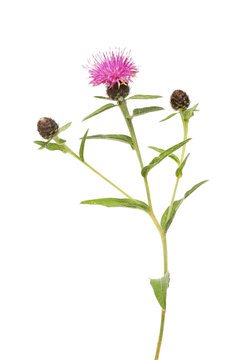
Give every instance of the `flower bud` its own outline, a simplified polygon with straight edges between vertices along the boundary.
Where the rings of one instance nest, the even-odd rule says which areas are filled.
[[[111,100],[117,100],[121,97],[124,98],[128,96],[130,90],[128,85],[126,84],[121,84],[115,83],[112,87],[108,87],[107,90],[107,94]]]
[[[45,139],[49,139],[56,135],[58,131],[59,126],[58,125],[53,119],[45,117],[43,117],[38,121],[37,128],[40,135]]]
[[[175,90],[172,94],[170,100],[171,105],[174,110],[186,110],[188,107],[190,103],[189,97],[188,96],[184,91],[180,90]]]

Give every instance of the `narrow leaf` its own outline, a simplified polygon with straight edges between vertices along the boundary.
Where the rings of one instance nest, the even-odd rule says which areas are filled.
[[[167,231],[171,224],[173,220],[178,209],[184,200],[185,199],[199,187],[203,184],[209,180],[204,180],[206,181],[202,181],[195,185],[188,191],[187,191],[182,199],[175,201],[174,201],[170,216],[169,217],[168,221],[167,219],[168,217],[169,207],[166,209],[162,216],[161,221],[161,225],[164,232],[168,232]]]
[[[53,151],[58,150],[62,151],[62,152],[66,153],[68,152],[65,147],[64,145],[60,145],[55,143],[49,143],[45,145],[46,149]]]
[[[60,128],[59,127],[58,134],[66,130],[71,126],[71,122],[70,122],[66,124]]]
[[[170,275],[168,271],[162,278],[158,279],[152,279],[151,278],[150,283],[153,289],[155,295],[161,307],[165,310],[166,308],[166,302],[167,290],[169,286],[170,279]]]
[[[190,152],[185,158],[182,163],[181,163],[177,169],[175,175],[176,173],[176,177],[181,177],[182,175],[182,171],[190,154]]]
[[[84,162],[84,151],[85,143],[89,129],[85,132],[85,133],[82,139],[79,151],[79,154],[80,160]]]
[[[161,122],[165,121],[176,115],[178,113],[173,113],[171,114],[165,118],[159,121]]]
[[[164,232],[166,233],[172,222],[175,216],[176,212],[182,203],[184,199],[180,199],[182,200],[178,200],[174,201],[171,212],[169,219],[168,220],[169,207],[166,209],[162,216],[161,221],[161,225]]]
[[[87,136],[87,139],[106,139],[118,141],[128,144],[134,149],[134,145],[131,137],[127,136],[128,135],[117,134],[113,134],[103,135],[99,134],[97,135]]]
[[[53,138],[56,143],[58,144],[62,144],[66,142],[66,140],[59,138],[57,136]]]
[[[110,98],[109,97],[97,96],[93,96],[96,98],[101,99],[110,100]]]
[[[137,108],[133,110],[133,117],[134,117],[146,114],[152,112],[160,111],[161,110],[165,110],[161,107],[157,106],[153,106],[149,107]]]
[[[198,110],[197,109],[198,104],[194,105],[193,107],[186,110],[182,112],[181,113],[182,118],[186,121],[190,121],[189,120],[193,115],[194,117],[194,112],[196,111],[200,111]]]
[[[113,107],[118,106],[112,103],[108,103],[110,104],[107,104],[98,109],[89,115],[85,117],[82,121],[84,121],[90,118],[103,112]]]
[[[126,100],[135,99],[151,99],[162,98],[162,96],[154,95],[135,95],[130,97]]]
[[[148,172],[154,167],[158,164],[165,158],[175,151],[181,147],[186,143],[192,139],[190,138],[189,138],[177,144],[161,153],[159,156],[154,158],[149,164],[142,169],[142,173],[141,171],[143,177],[147,176]]]
[[[81,204],[101,205],[108,207],[121,207],[134,208],[146,211],[147,212],[149,212],[149,208],[147,204],[141,201],[133,199],[128,199],[122,198],[124,199],[114,198],[100,198],[102,199],[97,199],[82,201]]]
[[[203,184],[207,182],[209,180],[205,180],[203,181],[202,181],[195,185],[188,191],[185,193],[184,198],[185,199],[199,187]]]
[[[179,166],[180,163],[180,159],[178,158],[179,157],[173,154],[171,154],[167,156],[169,157],[175,161]],[[150,146],[148,147],[160,153],[162,153],[166,150],[152,146]]]

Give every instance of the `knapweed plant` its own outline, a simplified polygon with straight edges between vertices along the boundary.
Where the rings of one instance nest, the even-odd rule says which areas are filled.
[[[65,140],[58,136],[72,124],[69,123],[59,128],[56,122],[52,119],[47,117],[41,118],[38,122],[38,130],[40,134],[47,141],[35,141],[36,145],[40,145],[40,149],[54,150],[58,150],[71,155],[107,182],[121,193],[121,197],[117,198],[102,198],[82,201],[81,204],[103,205],[109,207],[123,207],[132,208],[143,211],[151,218],[160,235],[163,251],[163,276],[157,279],[151,279],[150,282],[157,300],[161,308],[161,321],[160,330],[155,357],[155,360],[159,358],[164,328],[166,309],[166,301],[170,278],[168,266],[168,258],[166,234],[173,221],[176,214],[179,208],[186,198],[190,195],[207,180],[199,182],[179,198],[175,199],[179,182],[183,175],[183,171],[188,159],[189,154],[185,155],[187,143],[191,140],[188,136],[188,127],[189,121],[197,110],[197,105],[189,108],[190,103],[188,95],[183,90],[176,90],[171,94],[170,103],[175,112],[166,117],[160,121],[165,121],[179,114],[183,127],[183,140],[167,149],[162,149],[161,147],[149,146],[155,152],[155,156],[149,164],[144,164],[134,128],[134,121],[136,117],[163,110],[161,106],[148,106],[140,108],[135,108],[132,113],[129,112],[127,102],[138,100],[158,99],[162,96],[154,95],[134,95],[129,97],[129,84],[138,72],[138,69],[133,62],[130,56],[123,51],[118,50],[117,52],[110,52],[97,55],[87,67],[90,79],[90,84],[97,86],[103,84],[106,86],[106,90],[107,96],[96,96],[96,98],[107,101],[107,104],[99,108],[83,119],[85,121],[97,115],[114,107],[120,110],[128,129],[128,134],[98,134],[89,136],[87,131],[81,139],[79,154],[76,153],[68,147]],[[142,179],[146,192],[147,198],[147,202],[136,199],[120,188],[85,161],[84,150],[85,144],[88,139],[103,139],[119,141],[126,144],[131,151],[135,151],[140,166],[139,173],[139,179]],[[166,158],[172,159],[176,164],[176,170],[174,175],[176,180],[172,195],[169,195],[169,205],[163,213],[159,221],[155,215],[152,203],[148,179],[149,173]],[[181,153],[179,158],[176,154],[178,149]]]

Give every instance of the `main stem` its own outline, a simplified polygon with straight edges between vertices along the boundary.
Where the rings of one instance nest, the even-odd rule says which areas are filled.
[[[150,212],[149,214],[152,220],[159,232],[162,240],[163,253],[164,263],[164,274],[168,273],[168,258],[167,247],[166,234],[162,229],[154,214],[151,199],[149,185],[146,177],[144,177],[144,181]],[[118,104],[124,117],[130,133],[139,162],[142,170],[143,166],[143,163],[141,155],[136,136],[132,122],[132,118],[129,113],[125,99],[118,102]],[[162,309],[160,332],[156,351],[155,360],[158,360],[161,346],[164,328],[165,316],[165,311],[166,310]]]

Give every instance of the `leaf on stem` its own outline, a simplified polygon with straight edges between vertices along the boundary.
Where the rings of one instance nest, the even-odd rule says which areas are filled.
[[[166,233],[172,222],[178,209],[184,200],[199,187],[203,184],[209,180],[204,180],[195,185],[189,190],[185,193],[183,198],[179,200],[174,201],[170,215],[168,215],[170,206],[167,208],[163,214],[161,220],[161,225],[164,232]]]
[[[84,162],[84,151],[85,143],[89,129],[88,129],[85,133],[82,139],[79,151],[79,156],[81,161]]]
[[[165,121],[171,118],[177,114],[177,112],[175,113],[173,113],[168,116],[165,118],[159,121],[161,122]]]
[[[72,123],[70,122],[68,123],[63,126],[59,128],[58,133],[58,134],[66,130],[70,127]]]
[[[167,156],[172,159],[179,165],[180,163],[180,159],[178,158],[179,157],[173,154],[171,154]],[[166,150],[152,146],[150,146],[148,147],[160,153],[162,153]]]
[[[182,162],[177,169],[175,174],[177,178],[178,177],[181,177],[182,175],[182,171],[190,154],[191,153],[189,153]]]
[[[36,145],[40,145],[39,151],[40,150],[44,148],[49,149],[47,150],[53,151],[57,150],[61,151],[65,153],[69,152],[68,151],[64,145],[64,143],[60,144],[54,143],[49,142],[52,140],[50,140],[45,142],[43,141],[34,141],[34,143],[38,144]]]
[[[99,99],[110,100],[110,98],[108,97],[98,96],[94,96],[94,97]]]
[[[132,117],[134,117],[146,114],[152,112],[160,111],[161,110],[165,110],[161,107],[157,106],[153,106],[149,107],[137,108],[133,110],[133,114]]]
[[[134,145],[131,137],[130,137],[126,135],[118,134],[111,134],[103,135],[99,134],[97,135],[87,136],[87,139],[106,139],[118,141],[128,144],[134,149]]]
[[[60,138],[56,136],[56,137],[53,138],[56,143],[58,144],[62,144],[66,142],[66,140]]]
[[[133,199],[121,198],[99,198],[101,199],[97,199],[82,201],[81,204],[101,205],[108,207],[121,207],[134,208],[146,211],[147,212],[149,212],[149,208],[147,204],[141,201]]]
[[[132,96],[128,98],[127,99],[127,100],[134,99],[151,99],[162,98],[162,96],[154,95],[136,95]]]
[[[189,121],[189,120],[193,115],[194,117],[194,112],[196,111],[200,111],[197,108],[197,106],[200,104],[197,104],[193,106],[193,107],[181,112],[181,115],[184,121]]]
[[[168,271],[162,278],[158,279],[152,279],[151,278],[150,283],[153,289],[155,295],[161,307],[165,310],[166,308],[166,300],[167,290],[169,286],[170,279],[170,275]]]
[[[84,121],[90,118],[103,112],[107,110],[116,106],[118,106],[112,103],[108,103],[110,104],[107,104],[98,109],[89,115],[85,117],[82,121]]]
[[[158,164],[165,158],[175,151],[177,150],[189,141],[192,139],[190,138],[189,138],[177,144],[161,153],[161,154],[153,159],[148,165],[143,168],[141,173],[143,177],[146,177],[149,171]]]

